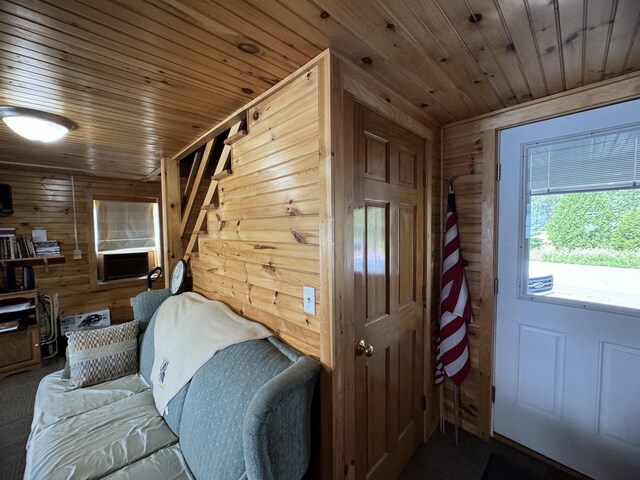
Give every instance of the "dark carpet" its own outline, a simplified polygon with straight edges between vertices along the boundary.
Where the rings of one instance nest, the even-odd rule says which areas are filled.
[[[522,451],[494,439],[486,442],[460,429],[459,446],[455,445],[453,425],[447,423],[445,435],[436,430],[414,455],[399,477],[400,480],[575,480],[574,477]]]
[[[41,378],[50,373],[64,368],[64,358],[54,358],[38,369],[30,372],[17,374],[0,380],[0,480],[17,480],[23,478],[25,462],[25,450],[33,413],[33,405],[36,391]]]

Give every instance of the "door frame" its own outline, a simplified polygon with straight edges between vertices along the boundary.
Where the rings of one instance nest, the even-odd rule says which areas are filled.
[[[495,253],[495,209],[497,154],[496,131],[556,116],[640,98],[640,73],[636,72],[557,94],[443,126],[442,133],[441,176],[446,178],[458,175],[463,165],[461,160],[468,159],[468,173],[473,174],[477,165],[482,172],[473,184],[479,186],[468,199],[482,205],[481,229],[476,238],[481,247],[479,267],[482,273],[479,293],[473,293],[479,304],[479,314],[476,322],[480,337],[469,340],[479,350],[480,368],[471,367],[478,380],[476,392],[462,401],[477,410],[477,425],[463,425],[472,433],[486,440],[491,437],[493,356],[494,329],[495,319],[494,311]],[[467,226],[465,218],[459,218],[459,226]]]
[[[426,297],[421,328],[423,349],[422,376],[422,395],[429,397],[431,383],[431,311],[433,283],[433,266],[431,262],[433,222],[432,216],[433,174],[433,157],[432,152],[434,133],[437,129],[423,113],[409,102],[378,82],[347,60],[335,54],[331,62],[331,88],[330,103],[334,168],[333,174],[334,226],[334,249],[340,260],[336,259],[335,266],[333,292],[334,298],[333,353],[335,360],[333,372],[333,386],[334,478],[355,478],[357,466],[355,462],[355,416],[354,412],[355,394],[354,382],[355,374],[355,333],[353,319],[354,306],[353,289],[354,274],[353,267],[353,220],[352,216],[354,175],[353,166],[353,110],[355,101],[408,130],[424,140],[424,169],[427,180],[423,197],[424,226],[423,239],[423,282],[426,287]],[[423,413],[423,441],[436,426],[432,412],[428,407]]]

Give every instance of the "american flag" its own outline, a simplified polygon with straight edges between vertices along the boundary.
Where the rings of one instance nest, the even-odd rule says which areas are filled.
[[[464,273],[463,262],[460,252],[460,245],[457,226],[457,216],[455,210],[455,197],[452,192],[448,198],[448,205],[446,221],[442,274],[442,289],[440,299],[440,314],[439,335],[437,341],[435,383],[442,383],[446,374],[458,387],[462,384],[470,368],[468,341],[466,323],[474,322]]]

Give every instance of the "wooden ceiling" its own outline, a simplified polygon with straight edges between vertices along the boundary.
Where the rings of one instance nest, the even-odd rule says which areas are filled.
[[[146,0],[0,0],[0,104],[35,108],[66,116],[80,126],[57,144],[35,144],[23,141],[0,123],[0,162],[47,166],[141,179],[155,171],[162,156],[172,156],[202,133],[329,46],[402,93],[434,123],[442,125],[640,69],[640,0]]]

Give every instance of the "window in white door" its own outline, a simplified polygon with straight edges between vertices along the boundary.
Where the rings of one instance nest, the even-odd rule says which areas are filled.
[[[525,211],[524,221],[520,228],[521,271],[520,296],[538,300],[573,304],[591,308],[624,309],[640,315],[640,126],[634,125],[621,129],[593,132],[579,136],[523,145],[522,150],[523,171],[527,173],[523,181],[522,207]]]

